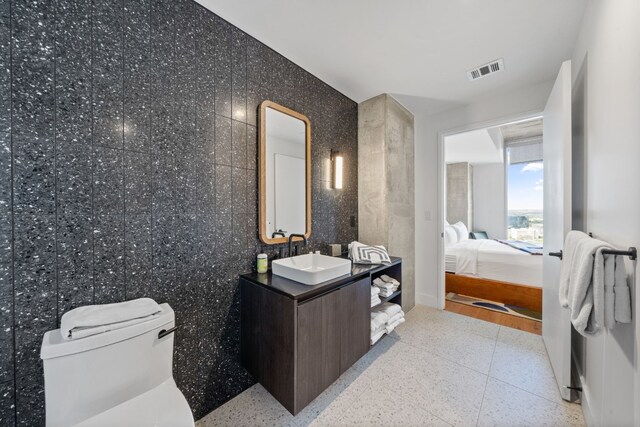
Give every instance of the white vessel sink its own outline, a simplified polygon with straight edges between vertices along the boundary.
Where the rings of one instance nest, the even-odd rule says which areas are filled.
[[[306,254],[272,261],[272,273],[303,284],[310,285],[314,285],[351,273],[351,260],[317,254]]]

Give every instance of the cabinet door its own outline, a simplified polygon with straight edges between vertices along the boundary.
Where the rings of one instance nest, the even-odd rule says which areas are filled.
[[[302,409],[339,377],[340,373],[340,347],[341,341],[340,328],[339,305],[340,292],[337,290],[298,305],[298,327],[296,387],[296,398],[294,415]]]
[[[370,279],[366,278],[339,290],[341,343],[340,372],[344,372],[366,353],[370,348],[370,302],[371,296]]]

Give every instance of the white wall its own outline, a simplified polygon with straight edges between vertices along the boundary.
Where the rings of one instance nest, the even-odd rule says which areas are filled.
[[[586,176],[586,229],[596,236],[621,247],[640,246],[640,24],[640,3],[636,0],[602,0],[589,2],[573,56],[574,78],[586,60]],[[583,410],[589,425],[640,425],[640,372],[638,368],[638,356],[640,348],[640,323],[638,313],[640,292],[635,291],[633,304],[634,324],[619,326],[597,338],[585,339],[583,397]],[[635,272],[635,266],[627,262],[628,271]]]
[[[505,167],[504,163],[494,163],[490,164],[477,164],[473,165],[473,231],[486,231],[490,238],[505,239],[507,234],[506,213],[505,178]]]
[[[536,115],[542,111],[553,83],[553,80],[503,93],[494,93],[483,96],[466,105],[434,115],[416,116],[415,176],[416,212],[416,303],[443,308],[444,297],[438,295],[438,276],[443,281],[443,259],[439,259],[438,247],[442,245],[441,237],[443,218],[439,218],[439,209],[442,204],[439,200],[439,188],[442,184],[441,169],[444,157],[439,142],[441,135],[497,125],[509,120]]]

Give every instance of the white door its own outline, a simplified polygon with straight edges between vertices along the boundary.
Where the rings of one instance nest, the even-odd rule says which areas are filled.
[[[543,284],[543,338],[562,398],[566,400],[570,400],[570,390],[566,387],[571,385],[571,326],[569,309],[561,307],[559,300],[559,283],[561,260],[547,254],[562,250],[565,235],[571,230],[571,62],[566,61],[562,65],[544,110],[543,125],[544,198],[544,237]]]

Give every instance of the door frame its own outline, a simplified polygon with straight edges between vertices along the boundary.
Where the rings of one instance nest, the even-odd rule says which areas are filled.
[[[443,310],[445,306],[445,270],[444,265],[445,261],[444,240],[443,235],[444,229],[446,198],[445,155],[445,138],[453,135],[507,124],[522,121],[528,120],[543,116],[543,109],[537,109],[525,112],[508,115],[480,122],[470,123],[442,131],[438,132],[438,145],[437,149],[438,163],[438,213],[437,217],[438,223],[438,250],[437,303],[439,309]],[[507,190],[505,185],[505,198]]]

